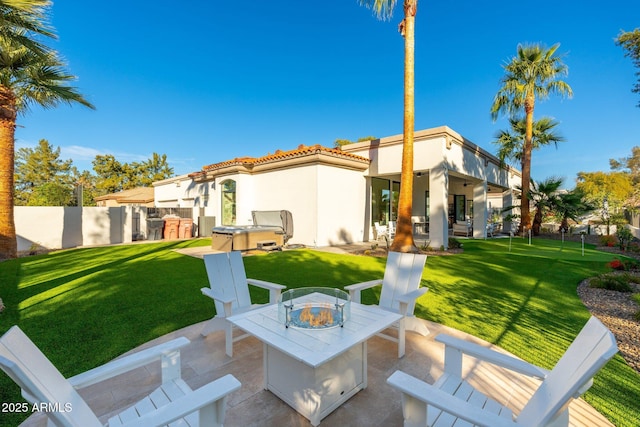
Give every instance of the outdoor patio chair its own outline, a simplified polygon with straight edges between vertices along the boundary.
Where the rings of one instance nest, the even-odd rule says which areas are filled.
[[[445,335],[438,335],[435,340],[445,344],[445,363],[443,375],[432,385],[422,381],[401,371],[396,371],[386,381],[402,392],[404,426],[440,426],[467,425],[490,427],[513,427],[522,426],[557,427],[569,425],[569,404],[573,398],[578,398],[591,386],[593,377],[618,351],[614,335],[597,319],[592,316],[551,372],[511,356],[469,342]],[[544,380],[516,417],[510,409],[474,389],[462,376],[463,354],[515,372]],[[509,385],[496,384],[502,390]]]
[[[204,255],[204,261],[209,281],[210,287],[201,289],[203,294],[213,299],[215,304],[216,314],[203,328],[202,335],[206,336],[215,331],[224,330],[226,342],[226,354],[231,358],[233,354],[233,343],[250,335],[243,333],[235,337],[233,335],[233,325],[226,319],[232,315],[248,311],[259,307],[265,304],[252,304],[249,289],[249,284],[269,290],[269,304],[277,303],[279,297],[285,286],[269,282],[247,278],[240,250]]]
[[[381,333],[381,337],[398,343],[398,358],[405,355],[405,331],[410,330],[425,336],[430,333],[422,321],[414,317],[415,300],[427,292],[428,288],[424,287],[420,288],[420,284],[427,256],[423,254],[389,252],[383,278],[361,283],[345,286],[345,290],[349,291],[351,300],[359,303],[361,299],[360,291],[382,284],[378,307],[404,315],[397,325],[398,331],[397,337]]]
[[[183,337],[168,342],[111,362],[71,378],[66,379],[18,326],[14,326],[0,338],[0,367],[22,390],[22,396],[30,403],[29,407],[45,408],[50,422],[58,426],[88,427],[103,426],[97,416],[76,390],[130,371],[156,361],[160,362],[162,367],[162,385],[144,399],[108,420],[107,426],[161,426],[177,421],[181,425],[222,426],[225,418],[227,395],[241,387],[240,382],[230,374],[195,390],[191,389],[181,377],[180,358],[180,348],[189,344],[189,340]]]
[[[460,235],[464,235],[466,237],[470,237],[473,233],[473,228],[470,221],[469,220],[465,221],[457,220],[459,221],[454,222],[452,226],[452,233],[455,237],[456,234]]]
[[[381,239],[386,237],[388,232],[387,226],[379,224],[381,223],[379,222],[374,222],[374,228],[376,233],[375,236],[377,240]]]
[[[388,234],[389,239],[392,240],[394,239],[396,232],[396,221],[389,221]]]

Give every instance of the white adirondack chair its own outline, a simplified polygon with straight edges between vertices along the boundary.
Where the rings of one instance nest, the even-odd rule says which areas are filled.
[[[567,427],[570,423],[568,406],[572,398],[578,398],[591,386],[593,377],[618,351],[614,335],[597,319],[592,317],[556,365],[550,372],[516,358],[446,335],[439,335],[436,340],[445,344],[445,367],[443,375],[432,385],[424,382],[401,371],[395,371],[386,382],[401,391],[405,427],[426,426],[467,426],[496,427]],[[506,369],[543,380],[517,417],[513,416],[512,411],[476,390],[462,378],[462,354],[486,361]]]
[[[388,236],[390,240],[393,240],[395,236],[396,232],[396,221],[389,221],[388,232]]]
[[[111,362],[66,380],[62,375],[40,350],[16,325],[0,337],[0,367],[21,387],[23,396],[28,402],[49,408],[47,415],[50,422],[58,426],[88,427],[101,426],[99,419],[75,389],[94,384],[156,361],[162,362],[162,385],[144,399],[120,414],[109,419],[107,426],[161,426],[181,420],[191,426],[223,426],[226,408],[226,395],[240,388],[240,382],[231,375],[227,375],[194,391],[181,379],[180,358],[180,348],[188,344],[189,340],[183,337]]]
[[[419,288],[427,256],[423,254],[389,252],[383,278],[361,283],[345,286],[345,290],[349,291],[351,300],[359,303],[361,299],[360,291],[382,284],[382,288],[378,307],[404,315],[398,325],[398,338],[387,334],[378,334],[382,337],[398,343],[398,358],[403,357],[405,353],[405,331],[410,330],[426,336],[429,332],[425,325],[413,315],[416,300],[428,291],[427,287]]]
[[[227,252],[204,255],[204,261],[209,280],[210,287],[201,289],[202,293],[215,301],[216,315],[205,325],[201,333],[204,337],[217,330],[225,330],[226,354],[231,358],[233,354],[233,343],[248,336],[248,334],[233,335],[233,325],[225,319],[232,315],[248,311],[260,307],[260,304],[252,304],[249,291],[249,284],[269,290],[269,304],[277,303],[279,297],[285,286],[265,281],[247,278],[242,258],[241,252],[237,251]]]

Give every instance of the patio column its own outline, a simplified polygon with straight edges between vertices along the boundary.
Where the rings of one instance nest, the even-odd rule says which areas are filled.
[[[513,203],[514,197],[513,190],[509,189],[507,191],[503,192],[503,207],[514,206],[514,201]],[[508,232],[512,230],[512,225],[513,227],[512,221],[505,221],[507,220],[503,221],[503,228],[502,226],[503,231]],[[513,214],[515,212],[511,211],[509,214]]]
[[[439,248],[442,246],[448,250],[448,169],[444,166],[431,169],[429,175],[429,195],[430,199],[429,230],[430,246],[434,248]]]
[[[483,181],[473,187],[473,238],[486,238],[486,226],[488,217],[487,206],[487,182]]]

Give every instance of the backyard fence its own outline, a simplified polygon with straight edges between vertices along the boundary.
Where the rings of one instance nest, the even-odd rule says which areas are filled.
[[[162,212],[154,208],[134,206],[110,207],[36,207],[16,206],[14,214],[18,247],[18,251],[36,251],[46,249],[62,249],[85,246],[126,243],[147,238],[147,220],[149,216],[149,210],[154,209],[153,214],[157,219],[167,214],[194,219],[194,208],[162,208]],[[173,211],[163,212],[169,209]]]

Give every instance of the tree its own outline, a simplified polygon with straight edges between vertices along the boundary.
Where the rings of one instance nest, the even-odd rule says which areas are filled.
[[[73,174],[72,160],[60,160],[60,147],[54,150],[47,140],[42,139],[36,148],[21,148],[16,152],[15,171],[15,205],[44,206],[68,206],[73,204],[72,194],[75,181]]]
[[[74,182],[76,183],[76,192],[75,197],[77,206],[95,206],[96,204],[94,199],[98,196],[96,188],[96,177],[86,170],[79,172],[77,168],[73,167]],[[81,195],[77,193],[81,190]],[[79,200],[80,195],[83,199]]]
[[[634,31],[626,32],[622,31],[616,40],[616,44],[622,47],[626,51],[625,56],[631,58],[635,67],[639,69],[635,74],[639,77],[639,79],[632,90],[635,93],[640,93],[640,31],[640,27],[633,30]],[[640,102],[636,105],[640,108]]]
[[[27,204],[29,206],[71,206],[75,204],[75,200],[73,191],[73,187],[55,182],[47,182],[33,189]]]
[[[584,194],[586,201],[593,205],[596,209],[600,209],[602,222],[607,225],[607,234],[609,234],[608,228],[611,223],[612,217],[618,217],[622,215],[624,209],[627,205],[633,194],[633,185],[629,174],[622,172],[611,172],[607,173],[599,171],[597,172],[579,172],[577,179],[576,189]]]
[[[93,169],[96,173],[96,189],[99,195],[110,194],[134,187],[130,182],[131,171],[129,165],[120,163],[113,155],[97,155],[93,161]]]
[[[354,143],[350,140],[346,139],[336,139],[334,142],[334,148],[341,148],[346,145]]]
[[[531,187],[529,196],[535,210],[534,221],[533,219],[532,230],[534,237],[539,235],[544,216],[548,213],[554,211],[560,202],[558,192],[562,183],[562,178],[551,177],[537,183],[534,182]]]
[[[161,155],[154,152],[150,159],[136,166],[136,170],[138,171],[138,179],[135,186],[144,186],[148,187],[152,185],[153,182],[163,180],[173,176],[174,172],[173,168],[170,167],[167,162],[167,157],[165,153]]]
[[[99,195],[109,194],[141,186],[146,187],[151,186],[153,182],[169,178],[173,175],[173,169],[168,165],[166,154],[161,155],[154,152],[151,158],[143,162],[121,163],[112,155],[97,155],[93,162],[93,168],[96,173],[95,187]]]
[[[509,120],[511,130],[501,130],[495,136],[496,140],[492,143],[499,145],[498,156],[503,163],[508,159],[518,162],[522,168],[523,150],[526,133],[526,121],[524,118],[510,117]],[[559,123],[548,117],[544,117],[533,122],[532,140],[531,144],[532,150],[536,150],[542,147],[553,143],[557,146],[558,142],[565,141],[564,137],[555,132],[555,128]]]
[[[37,35],[6,21],[0,23],[0,257],[16,258],[17,254],[17,245],[14,218],[14,171],[15,149],[15,129],[18,115],[25,113],[30,105],[39,105],[45,108],[51,108],[63,103],[78,103],[87,107],[94,108],[76,89],[68,84],[74,77],[64,70],[65,65],[56,51],[45,48],[40,52],[25,44],[24,37],[32,40]],[[22,12],[43,28],[47,28],[46,19],[48,9],[43,9],[32,13]],[[6,34],[20,35],[21,37],[10,37]]]
[[[569,232],[568,220],[578,221],[579,217],[595,209],[593,205],[586,201],[584,193],[578,189],[573,190],[565,193],[558,194],[558,202],[555,208],[554,212],[557,218],[561,221],[560,231]]]
[[[399,31],[404,38],[405,57],[404,62],[404,97],[403,142],[401,178],[396,234],[390,248],[391,250],[401,252],[418,252],[413,239],[413,229],[411,221],[413,190],[413,154],[415,111],[414,91],[415,83],[415,18],[417,11],[418,0],[403,0],[404,18],[399,26]],[[360,4],[373,9],[379,19],[390,19],[397,0],[359,0]]]
[[[621,171],[629,173],[631,177],[632,181],[635,185],[640,184],[640,146],[634,146],[631,150],[631,156],[618,159],[609,159],[611,169],[615,171]]]
[[[525,117],[525,136],[522,151],[522,187],[521,220],[520,224],[521,230],[529,229],[531,220],[528,195],[530,186],[531,174],[531,155],[533,147],[533,134],[534,112],[536,99],[544,100],[548,98],[550,94],[557,94],[572,97],[572,90],[568,84],[558,78],[568,75],[568,68],[556,54],[559,44],[554,45],[547,49],[538,44],[531,45],[518,45],[516,55],[504,66],[505,76],[501,79],[502,85],[495,96],[491,109],[491,117],[495,122],[501,113],[512,117],[524,111]]]
[[[346,139],[336,139],[334,142],[334,147],[336,148],[340,148],[346,145],[354,143],[353,141]],[[358,138],[356,142],[358,142],[369,141],[377,139],[376,137],[372,136],[364,136],[366,137],[362,137]]]
[[[51,4],[51,0],[0,0],[0,37],[30,49],[34,53],[40,55],[46,54],[47,48],[38,41],[28,36],[27,33],[32,33],[51,38],[56,38],[53,29],[48,26],[46,15],[46,10]]]

